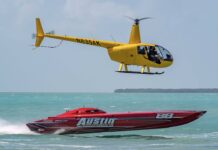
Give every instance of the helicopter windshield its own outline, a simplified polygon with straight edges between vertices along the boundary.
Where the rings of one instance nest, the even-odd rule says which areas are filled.
[[[163,47],[158,45],[156,45],[155,48],[157,51],[157,52],[162,59],[169,61],[173,61],[173,58],[169,51]]]
[[[158,64],[161,64],[161,61],[160,60],[173,61],[173,58],[169,51],[162,47],[162,46],[157,45],[155,46],[138,46],[137,49],[138,54],[143,55],[147,55],[149,60],[154,62]]]

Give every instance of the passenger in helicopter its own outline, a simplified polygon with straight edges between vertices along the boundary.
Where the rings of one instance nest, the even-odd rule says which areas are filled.
[[[139,46],[138,49],[138,54],[140,54],[145,55],[146,51],[145,53],[146,50],[144,46]]]
[[[148,55],[148,59],[158,64],[160,64],[161,63],[159,58],[158,55],[157,51],[156,51],[155,47],[151,46],[149,48]]]

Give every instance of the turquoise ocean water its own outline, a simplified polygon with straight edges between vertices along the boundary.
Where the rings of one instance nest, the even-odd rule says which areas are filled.
[[[143,149],[154,150],[211,150],[218,150],[218,94],[190,93],[152,93],[138,94],[100,93],[0,93],[0,150],[17,150],[15,149],[24,150],[46,150],[97,149],[114,150],[120,149],[131,150],[135,149],[139,150]],[[25,125],[25,123],[64,112],[64,108],[71,108],[84,107],[96,107],[104,110],[108,112],[146,111],[163,110],[207,110],[207,113],[199,119],[191,123],[182,126],[155,130],[147,130],[120,132],[73,135],[40,135],[30,132]]]

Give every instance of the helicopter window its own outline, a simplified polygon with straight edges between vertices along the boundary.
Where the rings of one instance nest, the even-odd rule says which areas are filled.
[[[138,51],[138,55],[139,54],[145,55],[146,54],[145,50],[145,46],[138,46],[137,51]]]
[[[169,51],[164,48],[161,46],[156,46],[156,49],[160,49],[159,50],[163,59],[166,60],[172,61],[173,60],[172,56]]]
[[[163,58],[163,54],[162,53],[158,46],[156,46],[155,49],[157,53],[157,55],[161,58]]]
[[[160,55],[161,54],[159,54],[157,49],[155,48],[157,47],[151,46],[150,45],[148,52],[148,58],[149,60],[154,62],[158,64],[162,63],[160,61],[160,57],[159,59]]]

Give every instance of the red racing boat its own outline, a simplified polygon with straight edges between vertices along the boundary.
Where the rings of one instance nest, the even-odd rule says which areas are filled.
[[[30,130],[42,134],[49,134],[53,133],[64,134],[74,134],[89,133],[104,132],[125,131],[134,130],[155,129],[164,128],[182,125],[193,121],[197,119],[207,111],[169,111],[147,112],[137,112],[115,113],[106,113],[105,111],[95,108],[78,108],[73,110],[69,110],[62,114],[33,122],[27,124]]]

